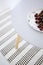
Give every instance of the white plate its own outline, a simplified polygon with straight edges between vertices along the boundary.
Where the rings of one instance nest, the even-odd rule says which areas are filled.
[[[38,29],[36,22],[35,24],[35,19],[34,15],[37,13],[40,13],[42,11],[40,10],[30,13],[28,13],[27,18],[27,23],[34,29],[40,32],[43,32],[43,31],[40,31],[39,28]]]

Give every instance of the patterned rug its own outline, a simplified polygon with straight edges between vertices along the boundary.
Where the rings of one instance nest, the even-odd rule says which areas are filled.
[[[26,41],[22,38],[22,40],[20,41],[18,49],[15,48],[15,43],[16,45],[15,40],[18,34],[13,27],[11,17],[11,11],[8,9],[0,13],[0,51],[2,55],[6,58],[6,60],[9,64],[10,65],[43,65],[43,49],[37,47],[32,45],[28,42]]]

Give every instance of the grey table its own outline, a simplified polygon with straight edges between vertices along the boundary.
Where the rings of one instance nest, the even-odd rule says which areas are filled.
[[[14,27],[19,34],[26,40],[32,44],[37,46],[43,48],[43,33],[38,32],[31,28],[27,23],[27,19],[26,18],[28,13],[39,9],[43,9],[43,0],[22,0],[12,11],[12,15],[13,23]]]

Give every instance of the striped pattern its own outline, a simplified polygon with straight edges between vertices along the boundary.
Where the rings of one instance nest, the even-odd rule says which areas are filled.
[[[14,29],[11,29],[11,30],[1,37],[0,38],[0,45],[1,45],[7,40],[13,36],[15,34]],[[9,37],[8,38],[8,36],[9,36]]]
[[[42,55],[34,65],[41,65],[43,62],[43,55]]]
[[[22,39],[19,44],[19,48],[17,50],[15,47],[15,40],[18,34],[15,30],[12,25],[11,16],[11,11],[8,9],[4,10],[6,11],[0,12],[0,51],[4,57],[5,57],[7,62],[11,65],[43,65],[43,49],[37,47],[30,44],[26,41]]]
[[[9,57],[8,61],[10,62],[14,60],[16,56],[20,54],[28,45],[28,43],[25,44],[16,51],[13,55]]]
[[[25,65],[23,64],[27,65],[28,63],[35,54],[37,54],[37,52],[41,49],[34,47],[28,51],[20,60],[20,62],[19,60],[17,64],[20,64],[23,65],[21,64]]]

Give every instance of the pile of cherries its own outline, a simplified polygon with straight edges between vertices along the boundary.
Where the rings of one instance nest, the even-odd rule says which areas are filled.
[[[35,23],[36,23],[38,28],[42,31],[43,31],[43,10],[39,13],[37,13],[33,16],[35,16]]]

